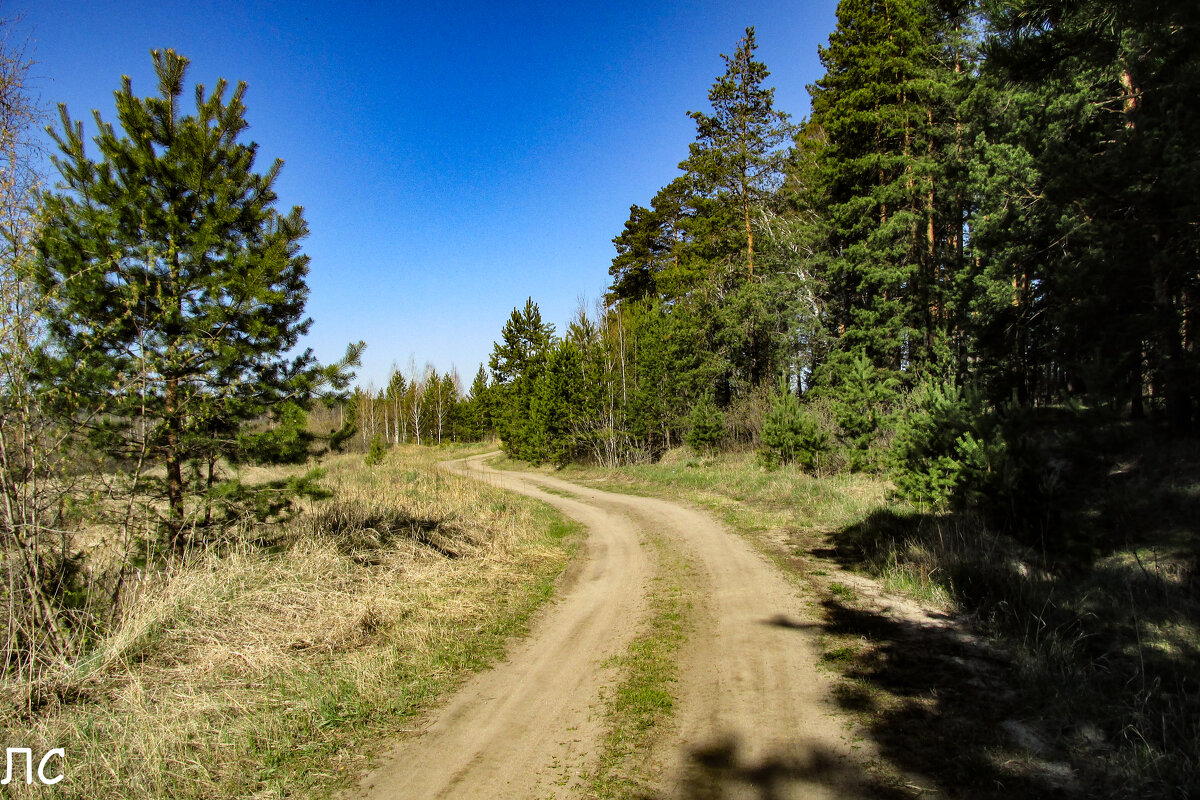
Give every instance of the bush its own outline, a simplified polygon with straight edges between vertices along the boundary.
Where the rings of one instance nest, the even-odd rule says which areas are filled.
[[[898,417],[889,460],[893,480],[901,497],[919,504],[945,507],[958,497],[970,482],[967,473],[980,470],[987,471],[989,452],[973,430],[972,421],[978,422],[981,413],[970,398],[957,385],[926,377],[920,382],[908,396]]]
[[[386,448],[382,438],[378,433],[372,439],[369,450],[365,458],[365,462],[367,466],[375,466],[381,463],[386,452]]]
[[[829,448],[829,438],[817,419],[806,410],[789,390],[785,382],[781,381],[778,392],[774,398],[772,406],[765,418],[761,434],[761,455],[769,468],[781,464],[796,463],[806,470],[812,470],[818,463],[820,454]]]
[[[686,438],[687,443],[698,454],[711,452],[719,442],[724,432],[724,416],[714,403],[711,395],[704,395],[695,405],[690,416],[691,428]]]
[[[763,384],[734,398],[724,415],[726,433],[738,444],[757,448],[761,443],[761,436],[764,422],[774,402],[774,392],[769,385]]]

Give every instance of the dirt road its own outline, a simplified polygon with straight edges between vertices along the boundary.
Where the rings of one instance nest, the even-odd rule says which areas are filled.
[[[437,798],[569,798],[586,796],[583,777],[595,764],[604,732],[599,707],[602,687],[614,679],[604,660],[621,652],[637,632],[644,613],[643,591],[658,567],[641,540],[644,531],[660,534],[690,562],[695,601],[692,631],[681,652],[677,710],[669,733],[645,758],[654,782],[648,797],[696,800],[700,798],[850,798],[864,796],[843,723],[832,715],[827,682],[817,664],[816,613],[770,562],[705,514],[664,500],[607,493],[539,474],[494,471],[479,456],[451,464],[448,468],[544,500],[589,527],[589,537],[579,565],[561,590],[561,599],[536,621],[531,635],[501,665],[472,679],[415,734],[404,739],[363,782],[359,797],[386,800]]]

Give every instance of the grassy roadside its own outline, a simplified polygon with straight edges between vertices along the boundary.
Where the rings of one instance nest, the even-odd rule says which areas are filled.
[[[648,533],[647,540],[655,553],[658,571],[647,592],[648,615],[642,632],[630,643],[625,652],[612,658],[606,665],[615,668],[619,677],[606,691],[602,706],[607,731],[597,765],[588,782],[590,796],[604,800],[630,800],[647,797],[647,789],[653,778],[646,755],[670,723],[676,697],[673,686],[678,677],[677,653],[687,637],[690,625],[688,613],[692,606],[688,576],[691,568],[686,560],[659,535]]]
[[[36,688],[32,713],[8,703],[0,717],[0,733],[8,746],[30,746],[36,754],[62,746],[66,779],[55,787],[7,785],[4,796],[90,798],[325,797],[354,782],[381,744],[469,674],[499,658],[509,637],[523,633],[531,614],[548,596],[574,548],[576,527],[545,505],[434,469],[436,460],[468,455],[475,451],[410,447],[391,452],[381,466],[366,468],[360,455],[330,459],[325,480],[334,497],[314,504],[293,522],[264,534],[265,542],[244,545],[143,585],[135,611],[83,661]]]
[[[703,459],[675,450],[659,464],[607,469],[571,466],[554,474],[598,488],[675,499],[709,510],[779,563],[809,593],[821,616],[822,663],[836,679],[836,700],[881,755],[874,771],[902,797],[1200,797],[1200,598],[1194,509],[1200,493],[1200,471],[1171,459],[1130,484],[1125,499],[1110,498],[1110,503],[1145,510],[1145,516],[1125,515],[1126,539],[1116,547],[1058,563],[963,516],[931,514],[889,501],[885,482],[864,476],[811,477],[795,470],[764,471],[750,454]]]
[[[836,583],[835,566],[830,564],[822,548],[838,532],[887,507],[887,485],[879,479],[862,475],[840,475],[818,478],[793,470],[764,471],[753,453],[727,454],[717,458],[696,457],[681,449],[669,452],[659,463],[607,468],[571,464],[552,473],[556,476],[608,490],[685,502],[713,513],[727,525],[748,539],[797,577],[803,578],[827,594],[829,584]],[[499,456],[488,463],[497,469],[539,469]],[[921,582],[896,575],[897,589],[905,582]]]

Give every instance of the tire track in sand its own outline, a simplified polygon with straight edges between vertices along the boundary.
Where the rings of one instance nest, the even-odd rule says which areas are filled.
[[[479,456],[448,464],[446,468],[546,501],[590,529],[576,574],[562,590],[560,599],[535,621],[530,636],[514,648],[506,661],[470,680],[417,734],[401,741],[364,780],[357,797],[384,800],[586,797],[583,776],[593,767],[603,741],[600,691],[614,677],[601,664],[631,641],[644,614],[643,589],[654,570],[652,559],[639,543],[641,530],[655,531],[679,549],[693,564],[695,626],[682,649],[675,718],[654,750],[644,755],[643,773],[653,776],[645,797],[677,800],[869,797],[845,737],[845,723],[833,715],[828,680],[818,667],[817,614],[773,564],[706,514],[665,500],[604,492],[541,474],[492,471]]]

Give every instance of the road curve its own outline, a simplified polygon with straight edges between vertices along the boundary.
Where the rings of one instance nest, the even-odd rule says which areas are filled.
[[[622,651],[636,633],[644,612],[643,592],[656,567],[640,541],[643,530],[662,535],[692,563],[695,625],[681,655],[676,714],[670,731],[644,759],[653,779],[646,796],[674,800],[709,798],[853,798],[866,796],[841,723],[832,713],[828,686],[817,665],[816,614],[775,566],[704,513],[663,500],[609,493],[540,474],[495,471],[484,465],[485,455],[446,464],[447,469],[543,500],[587,526],[590,534],[577,571],[561,592],[561,599],[538,618],[529,637],[514,648],[505,662],[473,678],[414,736],[405,737],[364,780],[356,797],[383,800],[586,797],[582,776],[593,766],[603,735],[598,705],[602,687],[614,678],[603,665],[608,657]]]

